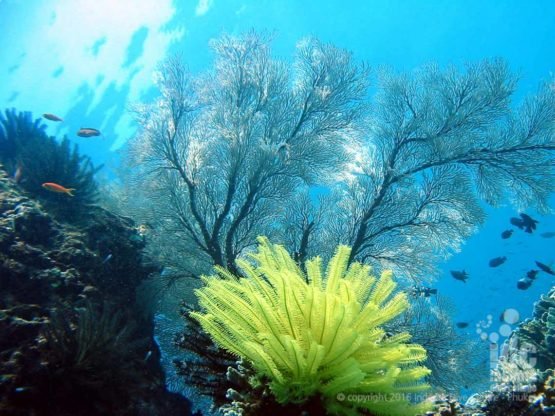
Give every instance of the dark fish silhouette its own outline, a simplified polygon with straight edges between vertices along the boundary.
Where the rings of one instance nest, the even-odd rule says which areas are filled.
[[[551,275],[555,275],[555,271],[549,266],[538,261],[535,261],[536,265],[543,271]]]
[[[536,224],[540,223],[539,222],[531,217],[524,213],[520,213],[521,218],[522,218],[525,229],[525,232],[530,233],[532,233],[537,228]]]
[[[510,219],[510,223],[515,226],[522,230],[524,228],[523,221],[522,219],[515,217],[511,217]]]
[[[433,288],[426,288],[426,290],[424,292],[424,296],[427,297],[428,297],[433,294],[434,295],[438,294],[437,293],[437,289]]]
[[[465,270],[460,271],[456,271],[452,270],[450,272],[453,278],[454,278],[461,281],[466,282],[466,281],[469,277]]]
[[[469,323],[467,322],[457,322],[456,325],[457,327],[462,329],[468,327],[469,325]]]
[[[438,289],[421,286],[415,286],[409,289],[409,294],[414,297],[422,296],[425,297],[430,297],[432,294],[435,295],[437,294],[437,290]]]
[[[489,261],[489,266],[492,267],[497,267],[504,263],[508,259],[504,256],[502,257],[498,257],[494,258]]]
[[[551,232],[553,231],[549,232],[545,232],[540,234],[541,237],[544,238],[551,238],[555,237],[555,232]]]
[[[533,269],[532,269],[528,271],[526,275],[529,279],[535,279],[537,275],[539,272],[539,270]]]
[[[531,286],[532,282],[532,280],[525,278],[521,278],[523,279],[519,279],[517,283],[517,288],[521,290],[526,290]]]
[[[512,224],[528,233],[532,233],[537,228],[536,224],[540,223],[528,215],[524,213],[520,213],[520,218],[513,217],[509,219]]]
[[[513,233],[513,230],[506,230],[501,233],[502,240],[503,239],[507,239],[511,237]]]

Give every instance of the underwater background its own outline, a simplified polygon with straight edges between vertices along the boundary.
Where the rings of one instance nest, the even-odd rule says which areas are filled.
[[[94,166],[104,165],[95,175],[100,184],[100,198],[109,206],[118,196],[110,197],[109,192],[121,186],[130,168],[124,161],[128,142],[138,135],[139,125],[134,118],[134,105],[155,102],[160,96],[156,75],[163,61],[177,54],[193,74],[200,74],[212,67],[215,53],[210,48],[211,41],[224,35],[241,36],[252,31],[271,38],[271,56],[291,64],[297,43],[308,36],[351,52],[354,62],[365,62],[376,73],[386,69],[410,74],[428,64],[437,64],[441,69],[453,64],[458,69],[485,59],[502,58],[519,80],[510,105],[516,109],[526,98],[537,93],[542,83],[554,86],[555,56],[555,3],[551,1],[410,1],[285,1],[69,0],[0,0],[0,98],[1,108],[32,112],[32,120],[47,114],[59,116],[64,122],[43,119],[48,136],[68,137],[71,144],[77,144],[81,155],[87,155]],[[481,201],[487,216],[484,223],[447,258],[435,265],[439,270],[436,276],[427,276],[407,287],[427,302],[449,301],[452,321],[458,333],[484,350],[484,369],[494,368],[504,341],[519,324],[533,315],[534,303],[555,285],[555,276],[542,270],[532,279],[525,279],[528,271],[538,269],[537,261],[549,269],[555,266],[555,215],[528,207],[517,207],[505,200],[494,208]],[[184,352],[174,346],[175,333],[184,328],[178,309],[180,300],[194,301],[193,290],[199,283],[177,282],[162,296],[155,289],[143,288],[147,297],[157,296],[154,305],[154,338],[161,349],[161,360],[169,390],[185,394],[193,403],[194,408],[206,411],[209,404],[177,374],[174,361],[183,359]],[[516,225],[524,212],[537,221],[537,228],[529,231]],[[477,389],[459,385],[458,400],[463,404]],[[82,128],[97,129],[100,134],[82,138],[76,134]],[[466,272],[468,279],[464,281],[456,278],[452,271]],[[555,207],[555,194],[548,197],[549,211]],[[378,82],[370,82],[370,96],[376,93]],[[489,261],[499,257],[507,259],[494,267]],[[14,165],[6,174],[13,179],[18,167]],[[418,291],[424,288],[435,290],[428,296]],[[519,287],[517,283],[523,279],[531,284]],[[81,212],[81,221],[86,222],[88,212]],[[102,257],[103,262],[113,262],[112,257]],[[513,230],[505,239],[501,233]]]

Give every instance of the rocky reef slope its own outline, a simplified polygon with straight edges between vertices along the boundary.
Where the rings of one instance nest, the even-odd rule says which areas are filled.
[[[153,338],[153,322],[136,301],[136,288],[156,267],[146,264],[141,252],[144,243],[131,220],[113,214],[99,207],[90,207],[78,220],[71,223],[43,206],[24,192],[0,168],[0,415],[185,415],[190,414],[189,403],[185,398],[168,392],[165,388],[164,375],[159,363],[159,350]]]

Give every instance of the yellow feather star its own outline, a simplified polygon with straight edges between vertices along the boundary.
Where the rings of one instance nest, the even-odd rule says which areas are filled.
[[[431,371],[419,364],[426,359],[426,350],[419,345],[407,343],[411,335],[403,333],[388,337],[380,326],[396,317],[408,307],[408,301],[403,293],[392,294],[396,286],[390,272],[384,272],[378,280],[371,275],[369,266],[355,263],[348,267],[349,247],[339,245],[324,274],[319,256],[306,262],[306,276],[283,247],[271,244],[265,237],[260,237],[258,251],[251,256],[255,264],[243,260],[238,262],[244,277],[235,277],[223,268],[216,268],[217,276],[203,277],[205,286],[196,292],[204,312],[191,313],[220,347],[248,361],[258,373],[271,379],[270,388],[279,403],[301,403],[313,395],[321,395],[329,414],[356,415],[364,409],[378,415],[412,416],[428,409],[427,403],[414,404],[419,393],[430,387],[421,381]]]

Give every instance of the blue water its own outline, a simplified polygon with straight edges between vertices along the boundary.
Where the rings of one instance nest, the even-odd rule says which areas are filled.
[[[208,46],[209,40],[223,33],[239,34],[252,29],[272,34],[274,56],[290,60],[297,42],[308,34],[352,51],[356,59],[367,62],[372,68],[389,67],[399,71],[409,71],[431,62],[460,66],[486,58],[503,57],[520,77],[515,104],[536,91],[539,83],[549,80],[555,70],[555,1],[481,1],[477,0],[395,1],[384,0],[358,1],[243,1],[201,0],[197,3],[166,0],[99,0],[95,1],[77,0],[0,0],[0,108],[13,107],[39,115],[48,111],[64,118],[64,123],[50,127],[49,133],[57,136],[67,134],[97,163],[107,163],[105,177],[111,178],[120,158],[118,150],[134,134],[136,126],[128,110],[132,104],[153,99],[157,93],[151,79],[158,62],[178,51],[194,73],[209,68],[213,56]],[[529,290],[516,289],[516,283],[537,260],[549,264],[555,261],[555,240],[539,237],[540,232],[555,231],[555,216],[538,216],[533,210],[526,211],[540,221],[538,232],[531,236],[517,229],[511,239],[501,240],[500,233],[510,227],[509,218],[519,212],[508,205],[497,209],[488,208],[488,219],[482,228],[463,245],[461,250],[441,265],[441,277],[433,284],[441,294],[452,298],[457,309],[453,320],[471,323],[463,332],[473,339],[499,332],[499,315],[506,307],[517,310],[521,319],[531,316],[533,302],[555,283],[553,276],[542,273]],[[78,138],[75,133],[79,127],[96,127],[104,134],[99,138]],[[471,276],[466,283],[454,280],[448,271],[465,269]],[[498,268],[489,268],[488,260],[498,256],[507,256],[507,262]]]

